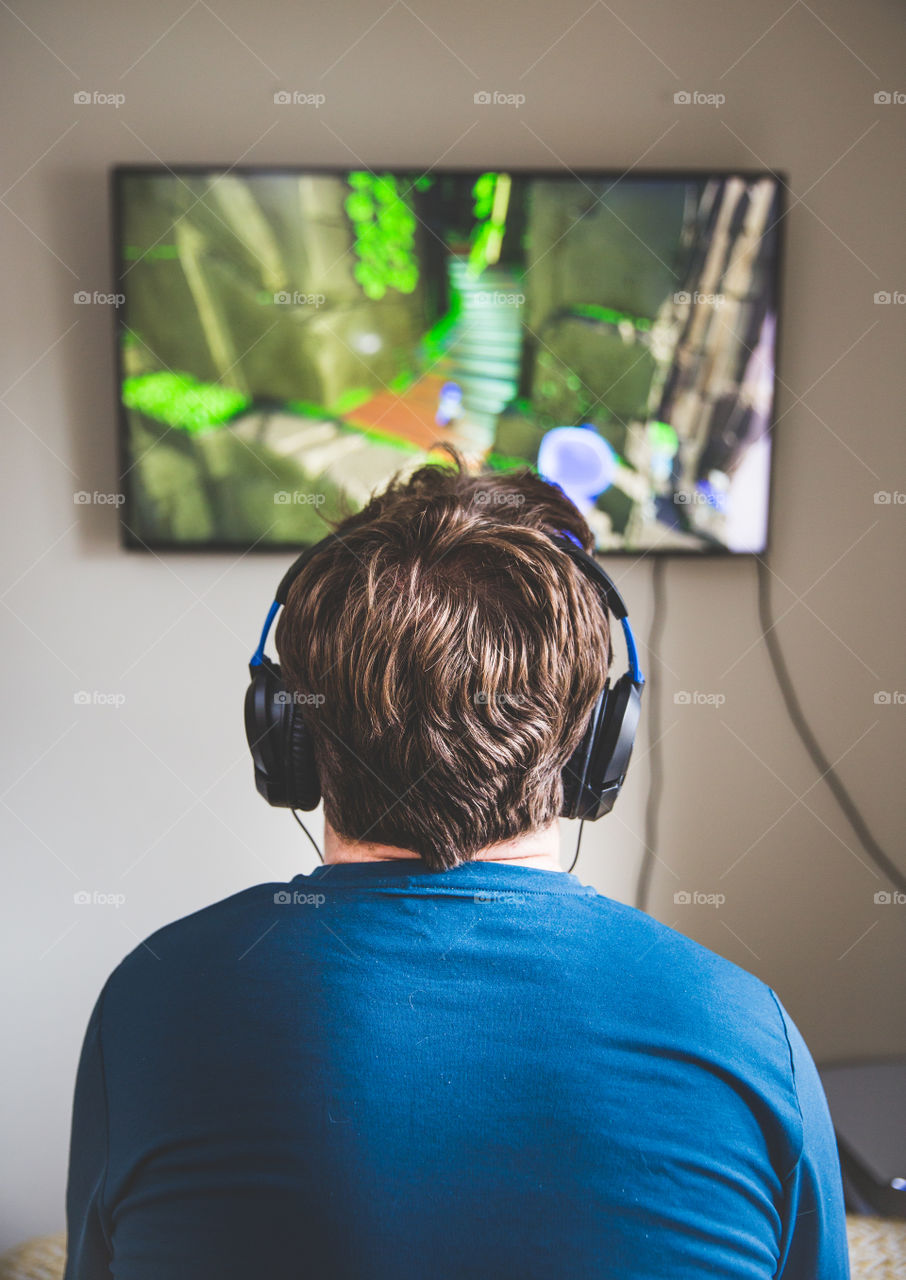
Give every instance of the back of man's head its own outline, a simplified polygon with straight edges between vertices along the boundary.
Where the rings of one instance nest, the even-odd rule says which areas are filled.
[[[565,530],[590,551],[594,541],[584,518],[562,492],[529,471],[469,475],[455,454],[452,465],[428,465],[374,497],[364,509],[335,526],[338,537],[320,549],[296,579],[278,621],[276,644],[287,688],[295,694],[320,695],[302,702],[300,711],[313,737],[327,821],[342,838],[412,850],[434,871],[454,867],[488,846],[548,826],[562,805],[561,769],[578,744],[607,676],[610,654],[609,625],[592,584],[547,534]]]

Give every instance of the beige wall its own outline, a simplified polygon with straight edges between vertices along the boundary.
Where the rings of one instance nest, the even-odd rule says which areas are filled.
[[[73,305],[74,291],[110,288],[106,167],[113,161],[459,164],[782,167],[791,177],[772,558],[780,633],[808,715],[884,846],[902,861],[904,706],[875,706],[876,690],[904,690],[902,573],[906,506],[875,506],[875,490],[906,490],[903,439],[904,306],[874,306],[874,291],[906,288],[902,250],[904,105],[875,105],[876,90],[906,90],[899,7],[889,3],[647,4],[442,3],[438,0],[329,6],[171,0],[148,6],[20,0],[0,13],[7,68],[0,82],[7,135],[6,209],[0,209],[4,262],[3,571],[6,685],[4,942],[9,982],[2,1061],[6,1165],[0,1245],[62,1223],[69,1108],[78,1048],[91,1006],[109,970],[151,929],[258,880],[289,877],[313,862],[289,815],[269,812],[253,791],[240,714],[248,653],[284,559],[128,555],[118,549],[113,511],[73,505],[74,490],[117,490],[110,316],[103,307]],[[759,637],[753,563],[669,563],[669,613],[663,647],[666,782],[652,908],[657,915],[773,983],[820,1059],[906,1050],[901,984],[906,906],[875,906],[878,879],[790,729]],[[580,872],[607,894],[630,897],[640,849],[647,770],[642,741],[627,792],[611,819],[587,830]],[[650,620],[651,564],[613,562],[643,640]],[[478,89],[526,94],[521,110],[474,106]],[[721,909],[673,905],[678,888],[725,893]],[[325,93],[323,108],[274,107],[275,90]],[[722,108],[674,106],[679,89],[725,94]],[[677,690],[723,693],[722,709],[673,704]],[[124,694],[122,708],[74,705],[79,689]],[[77,890],[125,894],[121,908],[73,905]],[[73,104],[77,91],[125,94],[123,107]]]

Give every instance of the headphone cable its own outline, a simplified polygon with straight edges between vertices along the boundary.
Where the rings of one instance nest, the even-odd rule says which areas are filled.
[[[826,757],[803,712],[778,639],[771,604],[769,568],[765,560],[756,556],[758,580],[758,598],[759,620],[772,666],[790,719],[801,741],[819,772],[819,780],[825,781],[866,852],[894,886],[906,894],[906,877],[894,864],[878,843],[833,765]]]
[[[323,864],[324,860],[321,852],[307,827],[299,816],[296,809],[290,809],[295,820],[305,833],[314,848],[321,863]]]
[[[568,869],[567,874],[571,874],[578,860],[581,844],[585,820],[584,818],[580,820],[579,830],[574,857]]]

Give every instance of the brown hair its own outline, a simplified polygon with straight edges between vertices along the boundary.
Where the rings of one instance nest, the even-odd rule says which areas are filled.
[[[577,746],[606,679],[610,656],[609,624],[592,584],[545,532],[568,531],[590,552],[594,542],[586,521],[562,492],[531,471],[470,475],[459,455],[448,447],[451,463],[425,465],[405,479],[395,479],[360,511],[333,526],[338,537],[318,550],[293,584],[276,629],[276,644],[287,688],[296,695],[314,743],[327,821],[343,838],[412,850],[433,870],[452,868],[490,845],[545,827],[557,817],[562,803],[561,769]]]

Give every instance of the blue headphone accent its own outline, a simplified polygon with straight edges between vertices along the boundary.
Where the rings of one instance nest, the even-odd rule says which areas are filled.
[[[645,678],[640,669],[636,643],[631,628],[628,617],[623,617],[621,621],[628,655],[630,670],[633,681],[639,685],[644,685]]]
[[[257,648],[250,661],[250,667],[258,667],[262,665],[265,656],[264,652],[270,629],[274,619],[278,611],[281,606],[279,601],[275,600],[271,606],[266,619]]]

